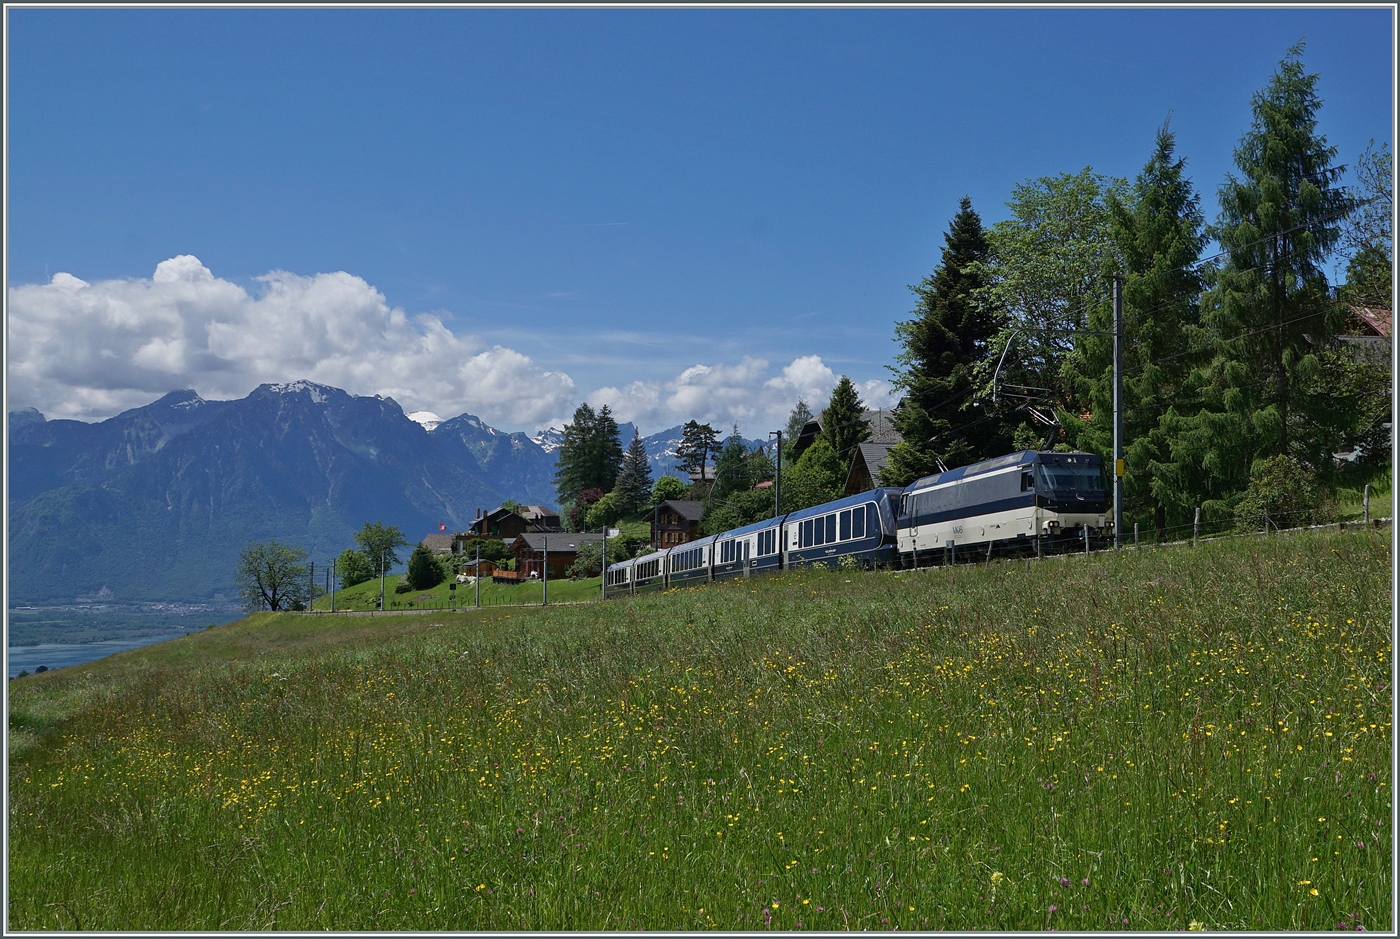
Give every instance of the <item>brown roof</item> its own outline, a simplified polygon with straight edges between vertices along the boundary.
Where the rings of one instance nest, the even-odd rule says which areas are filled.
[[[861,417],[869,425],[865,442],[892,445],[901,442],[902,438],[891,421],[892,411],[880,409],[863,411]],[[799,437],[793,444],[793,454],[799,457],[815,440],[822,431],[822,415],[818,415],[804,425]]]
[[[699,500],[665,500],[654,509],[643,517],[644,521],[655,521],[656,513],[663,507],[667,507],[687,521],[700,521],[704,514],[704,502]]]
[[[547,549],[552,552],[563,553],[576,553],[580,545],[600,541],[602,537],[601,533],[537,532],[526,532],[518,536],[512,543],[512,550],[523,541],[532,551],[541,552]]]
[[[420,543],[425,547],[436,553],[447,553],[451,552],[453,543],[454,535],[445,533],[432,533],[424,537]]]
[[[1391,336],[1392,320],[1392,311],[1388,309],[1359,306],[1351,306],[1351,312],[1360,323],[1365,331],[1381,337],[1387,337]]]

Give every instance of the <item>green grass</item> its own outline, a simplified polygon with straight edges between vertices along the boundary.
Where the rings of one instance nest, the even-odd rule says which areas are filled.
[[[458,584],[455,592],[450,589],[450,581],[445,581],[426,591],[396,592],[395,588],[402,579],[402,575],[388,575],[384,586],[385,608],[390,611],[406,611],[426,609],[449,610],[455,602],[456,607],[473,607],[476,601],[475,586],[468,584]],[[521,605],[541,605],[546,587],[539,581],[514,584],[497,584],[487,578],[481,583],[481,606]],[[549,603],[571,603],[600,599],[601,577],[576,580],[551,580],[548,585]],[[377,610],[381,588],[379,579],[336,591],[334,604],[336,611],[362,612]],[[322,596],[313,603],[314,611],[328,611],[331,607],[330,598]]]
[[[263,614],[154,647],[10,683],[9,929],[797,929],[1182,929],[1393,929],[1390,532],[1316,531],[1156,549],[895,575],[808,571],[601,604],[350,618]]]

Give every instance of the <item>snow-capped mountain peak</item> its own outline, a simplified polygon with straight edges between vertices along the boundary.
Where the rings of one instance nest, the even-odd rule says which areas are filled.
[[[551,427],[530,438],[530,440],[541,447],[545,453],[551,453],[557,451],[562,444],[564,437],[563,429]]]
[[[430,411],[423,410],[419,410],[406,415],[409,419],[422,425],[429,433],[443,421],[438,415]]]

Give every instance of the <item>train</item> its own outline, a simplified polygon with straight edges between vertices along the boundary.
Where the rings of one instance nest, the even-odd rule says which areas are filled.
[[[924,477],[903,488],[881,487],[612,564],[604,573],[609,596],[638,594],[807,566],[908,569],[966,561],[1106,548],[1113,534],[1101,456],[1092,453],[1024,450]]]

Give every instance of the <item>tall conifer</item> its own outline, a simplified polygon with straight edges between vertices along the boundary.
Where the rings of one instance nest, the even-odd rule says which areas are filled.
[[[869,424],[862,417],[864,407],[854,383],[843,374],[833,390],[831,397],[822,417],[822,434],[831,447],[839,463],[844,467],[848,465],[855,447],[869,435]]]
[[[1320,428],[1312,427],[1296,406],[1309,381],[1321,373],[1316,344],[1335,332],[1338,309],[1331,299],[1323,263],[1340,236],[1340,221],[1348,206],[1347,194],[1335,184],[1342,170],[1332,164],[1336,151],[1317,130],[1317,75],[1304,72],[1301,43],[1290,49],[1266,88],[1253,96],[1253,122],[1234,153],[1239,176],[1230,175],[1220,189],[1221,215],[1214,232],[1226,255],[1201,313],[1216,353],[1201,373],[1202,403],[1196,412],[1164,418],[1164,427],[1172,436],[1172,460],[1160,477],[1182,502],[1207,505],[1207,516],[1223,517],[1247,485],[1255,460],[1276,455],[1288,455],[1315,470],[1323,470],[1331,459]]]
[[[1205,240],[1200,201],[1185,173],[1185,160],[1175,157],[1175,139],[1167,123],[1158,131],[1154,153],[1124,199],[1111,192],[1107,198],[1113,238],[1124,263],[1124,393],[1125,519],[1143,519],[1160,530],[1189,521],[1194,507],[1179,501],[1159,479],[1158,467],[1170,459],[1169,440],[1158,422],[1168,408],[1195,394],[1190,382],[1192,338],[1199,325],[1199,300],[1203,281],[1196,267]],[[1104,335],[1083,335],[1070,368],[1078,377],[1090,404],[1091,418],[1068,429],[1078,437],[1079,446],[1111,458],[1113,430],[1112,339]],[[1089,325],[1091,331],[1104,333],[1112,331],[1111,305],[1104,303],[1091,310]]]
[[[976,292],[985,286],[984,266],[988,260],[988,246],[979,215],[965,196],[947,231],[940,263],[933,273],[911,289],[919,299],[911,319],[897,324],[896,337],[903,347],[897,357],[895,385],[905,396],[891,418],[903,441],[891,450],[882,478],[886,485],[903,485],[937,471],[940,458],[949,468],[995,454],[1010,447],[999,426],[974,399],[974,367],[986,357],[998,323]]]
[[[621,471],[618,475],[616,489],[625,512],[629,513],[638,511],[647,504],[651,494],[653,482],[645,447],[638,431],[634,430],[634,435],[623,458]]]

